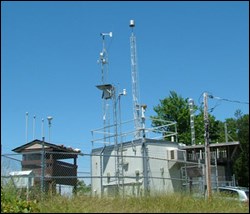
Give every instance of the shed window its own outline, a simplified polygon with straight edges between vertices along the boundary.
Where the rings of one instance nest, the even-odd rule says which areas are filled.
[[[41,160],[41,155],[42,154],[38,153],[33,154],[35,153],[31,154],[24,154],[23,156],[23,160],[27,161],[28,160]]]

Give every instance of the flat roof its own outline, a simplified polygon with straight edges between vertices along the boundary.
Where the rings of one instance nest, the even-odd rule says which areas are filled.
[[[33,174],[33,171],[31,170],[27,170],[25,171],[13,171],[9,173],[11,176],[18,176],[29,175]]]
[[[174,146],[178,148],[179,147],[177,142],[173,142],[169,141],[161,140],[146,138],[145,137],[144,142],[148,145],[153,145],[162,146],[160,145],[169,146]],[[134,140],[125,142],[122,143],[124,148],[127,147],[141,145],[142,143],[142,138]],[[105,146],[105,151],[108,150],[108,151],[113,150],[115,146],[114,144],[108,145],[103,144],[103,146],[97,148],[93,148],[92,150],[92,154],[96,152],[99,152],[104,149]],[[116,145],[120,146],[121,144],[120,142]]]
[[[209,147],[219,147],[232,146],[236,146],[241,144],[237,141],[234,142],[230,142],[216,143],[209,144]],[[180,146],[180,148],[185,149],[200,149],[205,147],[205,145],[203,144],[198,144],[200,145]]]

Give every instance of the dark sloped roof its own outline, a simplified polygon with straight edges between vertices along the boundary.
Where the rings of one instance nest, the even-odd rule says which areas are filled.
[[[74,149],[70,147],[66,147],[63,145],[58,145],[50,143],[44,141],[44,146],[53,150],[54,151],[66,152],[73,153],[80,153],[80,150],[78,149]],[[38,145],[42,145],[43,141],[36,139],[28,143],[18,147],[14,148],[16,149],[11,150],[18,153],[20,153],[26,150],[27,149],[31,150],[35,150],[39,149],[40,151],[40,148],[28,148],[37,144]]]

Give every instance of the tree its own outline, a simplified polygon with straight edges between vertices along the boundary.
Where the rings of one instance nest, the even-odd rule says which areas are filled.
[[[87,186],[83,180],[79,180],[78,178],[77,183],[76,191],[77,195],[84,195],[90,192],[91,190],[91,185],[89,185]]]
[[[234,114],[235,118],[227,118],[224,123],[222,123],[223,128],[227,124],[227,133],[228,141],[239,141],[240,145],[240,148],[236,157],[233,162],[233,173],[234,173],[239,186],[249,186],[249,115],[247,114],[245,115],[244,116],[240,109],[236,110]],[[225,131],[224,131],[222,132],[221,133],[221,142],[225,141]]]
[[[178,142],[182,142],[186,144],[191,144],[191,137],[190,116],[190,112],[189,107],[188,98],[184,99],[175,92],[170,90],[170,96],[162,100],[160,100],[160,104],[155,107],[154,106],[154,110],[157,114],[157,116],[150,116],[153,120],[152,125],[154,127],[164,125],[164,122],[160,121],[156,121],[153,119],[160,119],[169,121],[173,121],[177,122]],[[204,145],[204,112],[202,108],[198,108],[195,104],[194,106],[194,112],[198,111],[198,114],[194,116],[194,122],[195,132],[196,144],[200,143]],[[210,141],[213,142],[217,142],[220,136],[220,131],[219,127],[220,125],[220,121],[217,121],[214,116],[208,114],[209,121],[209,125]],[[170,127],[171,131],[173,131],[174,127]]]
[[[233,162],[234,162],[233,168],[233,172],[235,175],[239,185],[244,186],[249,186],[249,115],[243,115],[239,108],[235,113],[235,118],[228,118],[223,122],[216,120],[215,117],[208,113],[209,125],[209,143],[226,142],[225,129],[225,123],[227,127],[227,135],[228,141],[239,141],[240,143],[241,151]],[[170,90],[170,96],[160,100],[160,104],[153,108],[157,115],[158,116],[151,116],[152,121],[152,126],[155,127],[165,125],[163,121],[157,120],[153,119],[159,119],[169,121],[173,121],[177,122],[178,142],[182,142],[188,145],[191,144],[190,116],[190,114],[188,103],[188,98],[184,99],[175,92]],[[196,144],[204,144],[204,111],[202,107],[198,107],[194,104],[194,109],[197,114],[194,117],[195,136],[195,140]],[[164,131],[174,131],[174,127],[169,127]]]
[[[162,121],[154,120],[155,119],[161,119],[167,121],[177,122],[177,124],[178,138],[179,142],[188,142],[190,141],[191,133],[190,135],[189,114],[188,99],[185,99],[180,96],[178,96],[176,92],[172,91],[170,91],[170,97],[160,100],[160,104],[152,109],[157,113],[157,116],[150,116],[153,120],[152,125],[154,127],[162,125],[166,125]],[[174,127],[168,127],[169,131],[173,131],[174,133]]]
[[[249,116],[248,114],[244,115],[240,114],[236,114],[240,111],[237,111],[235,115],[237,118],[237,128],[236,130],[238,139],[240,143],[241,151],[241,152],[233,167],[234,172],[239,185],[242,186],[249,186]]]
[[[227,137],[228,141],[238,141],[237,128],[237,120],[234,118],[227,118],[223,124],[222,122],[222,127],[224,131],[221,132],[221,134],[220,138],[221,142],[226,141],[225,130],[225,125],[227,128]]]

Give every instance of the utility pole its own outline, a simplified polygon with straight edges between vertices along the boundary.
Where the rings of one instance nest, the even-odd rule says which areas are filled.
[[[207,94],[206,91],[203,95],[204,101],[204,124],[205,132],[204,136],[205,140],[205,156],[206,174],[206,182],[207,196],[209,200],[211,197],[212,192],[211,189],[211,177],[210,160],[210,155],[209,138],[209,123],[207,109],[208,109],[207,98]]]

